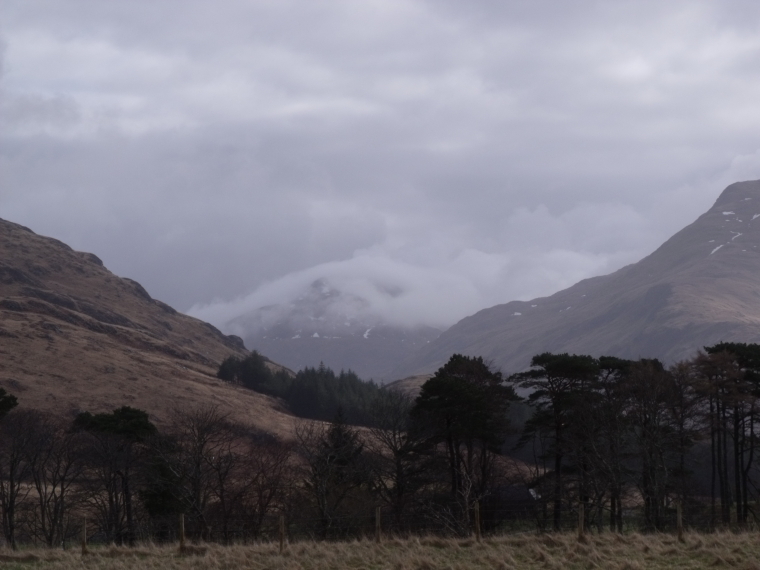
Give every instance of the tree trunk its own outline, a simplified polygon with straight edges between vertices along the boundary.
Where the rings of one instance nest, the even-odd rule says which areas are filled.
[[[122,486],[124,499],[125,511],[127,521],[127,540],[128,546],[133,547],[135,546],[135,533],[133,517],[132,504],[131,489],[130,491],[129,471],[125,469],[125,473],[122,477]]]
[[[616,491],[613,489],[611,489],[610,494],[610,511],[609,526],[610,532],[615,532],[616,528],[616,514],[617,500]]]
[[[755,444],[754,446],[755,439],[754,428],[756,415],[754,409],[754,404],[753,404],[749,414],[750,428],[750,443],[748,452],[748,456],[743,473],[743,500],[744,520],[747,520],[749,513],[748,493],[749,479],[749,474],[753,464]]]
[[[714,531],[716,525],[716,484],[717,468],[716,464],[717,460],[716,439],[716,419],[714,411],[714,401],[712,396],[710,396],[709,404],[709,408],[711,447],[711,482],[710,486],[711,492],[711,526]]]
[[[562,462],[562,455],[558,452],[555,457],[555,477],[554,496],[553,519],[553,528],[556,532],[561,530],[561,524],[562,482],[561,476]]]
[[[721,424],[722,436],[722,444],[723,452],[722,456],[723,470],[722,474],[723,486],[723,511],[724,523],[729,525],[731,521],[731,506],[733,498],[730,487],[730,481],[728,471],[728,424],[726,412],[726,405],[724,401],[722,408],[722,420]]]

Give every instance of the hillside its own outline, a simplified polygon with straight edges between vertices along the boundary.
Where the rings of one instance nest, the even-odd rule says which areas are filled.
[[[731,184],[720,196],[711,209],[671,238],[649,256],[609,275],[587,279],[551,296],[525,302],[515,301],[483,310],[460,321],[400,365],[394,371],[396,378],[433,372],[454,353],[483,356],[508,373],[526,369],[533,355],[546,351],[598,355],[613,355],[626,358],[657,357],[669,363],[693,356],[698,348],[722,341],[760,342],[760,180]]]
[[[57,240],[37,235],[23,226],[0,219],[0,385],[17,396],[21,405],[67,415],[82,411],[108,411],[123,404],[147,410],[159,424],[172,409],[193,407],[208,403],[217,404],[236,418],[279,435],[291,433],[292,417],[278,410],[277,401],[219,381],[215,377],[216,368],[226,356],[247,354],[242,339],[224,335],[211,325],[179,313],[167,305],[152,298],[138,282],[113,275],[95,255],[75,251]]]
[[[384,388],[398,391],[403,393],[414,399],[418,396],[424,383],[433,377],[433,374],[424,374],[404,378],[385,384]]]

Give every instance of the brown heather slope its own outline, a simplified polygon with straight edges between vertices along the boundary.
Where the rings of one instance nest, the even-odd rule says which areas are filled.
[[[526,302],[515,301],[483,310],[457,323],[394,370],[396,378],[433,372],[454,353],[485,357],[508,374],[528,368],[532,356],[545,352],[619,356],[624,358],[655,357],[670,363],[693,356],[701,347],[723,341],[760,342],[760,180],[733,184],[724,191],[711,209],[671,238],[649,256],[612,274],[585,280],[551,296]]]
[[[433,374],[425,374],[421,375],[411,376],[385,384],[384,388],[398,391],[403,393],[412,398],[416,398],[419,394],[423,384],[433,377]]]
[[[20,225],[0,220],[0,385],[18,397],[20,405],[68,416],[82,410],[101,412],[127,405],[146,410],[161,424],[175,408],[189,408],[215,403],[236,419],[277,435],[286,436],[290,433],[293,417],[279,410],[277,400],[221,382],[214,376],[219,363],[229,354],[244,356],[247,352],[240,338],[226,336],[209,324],[179,313],[167,305],[154,299],[136,282],[113,275],[94,254],[77,252],[59,241],[38,235]]]

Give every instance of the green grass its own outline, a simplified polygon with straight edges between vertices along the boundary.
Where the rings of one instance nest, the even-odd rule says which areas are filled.
[[[176,546],[144,546],[133,549],[110,547],[94,548],[84,557],[78,551],[28,550],[18,553],[5,551],[0,554],[0,568],[57,570],[80,569],[151,569],[332,570],[429,570],[440,569],[463,570],[555,569],[568,570],[594,568],[620,570],[718,568],[736,568],[740,570],[760,570],[760,533],[718,533],[714,534],[687,534],[682,544],[673,535],[609,534],[589,536],[582,544],[572,534],[507,536],[485,539],[481,542],[440,538],[388,539],[377,545],[370,540],[332,543],[301,542],[287,546],[281,555],[277,544],[240,545],[227,547],[216,545],[204,546],[182,556]]]

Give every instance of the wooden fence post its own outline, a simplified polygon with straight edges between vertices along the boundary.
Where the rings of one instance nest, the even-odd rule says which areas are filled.
[[[284,515],[279,515],[279,551],[281,555],[284,551],[285,535],[285,519]]]
[[[84,518],[81,533],[81,554],[84,555],[88,554],[87,541],[87,521],[85,516]]]
[[[179,519],[179,546],[181,552],[185,549],[185,527],[184,514],[180,512]]]
[[[477,542],[481,542],[481,527],[480,508],[480,504],[477,500],[474,505],[474,520],[476,540]]]
[[[679,498],[676,503],[677,526],[678,542],[684,542],[684,533],[682,513],[682,502]]]
[[[376,507],[375,512],[375,539],[376,543],[381,543],[381,507]]]
[[[585,541],[585,504],[582,502],[580,502],[578,512],[578,541],[581,542]]]

